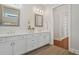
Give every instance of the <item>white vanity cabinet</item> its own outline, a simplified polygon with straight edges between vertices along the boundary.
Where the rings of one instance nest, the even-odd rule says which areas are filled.
[[[21,36],[16,36],[19,38],[17,40],[13,41],[14,43],[14,55],[17,54],[21,54],[29,52],[33,50],[41,47],[45,45],[50,43],[50,34],[48,33],[39,33],[35,34],[29,34]]]
[[[6,40],[9,38],[0,38],[0,55],[12,55],[13,54],[12,52],[13,48],[12,50],[12,45],[11,41]]]
[[[26,34],[13,36],[6,37],[8,38],[4,37],[0,38],[0,54],[3,55],[18,55],[26,53],[38,48],[39,48],[45,45],[50,43],[50,34],[48,33],[36,33],[32,34]]]

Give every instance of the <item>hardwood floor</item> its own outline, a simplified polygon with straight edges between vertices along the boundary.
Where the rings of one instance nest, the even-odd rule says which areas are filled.
[[[69,52],[69,51],[62,48],[55,46],[47,45],[45,46],[40,48],[30,52],[25,54],[26,55],[76,55],[73,53]]]

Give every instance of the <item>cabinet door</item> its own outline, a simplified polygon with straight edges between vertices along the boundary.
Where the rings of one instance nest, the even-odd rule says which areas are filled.
[[[22,54],[26,53],[27,49],[26,50],[27,45],[25,45],[26,41],[23,37],[18,37],[18,40],[13,41],[13,44],[14,48],[13,46],[14,50],[14,54]]]
[[[30,51],[34,49],[32,47],[33,44],[32,43],[33,35],[27,35],[26,39],[27,43],[26,41],[27,49],[26,47],[28,53]]]
[[[44,33],[41,33],[39,36],[38,43],[39,41],[39,47],[43,46],[44,44],[45,46],[45,42]]]
[[[34,49],[38,48],[38,38],[36,37],[32,39],[32,44],[31,42],[32,46],[32,49]]]
[[[32,40],[33,39],[29,38],[27,40],[26,46],[27,44],[27,50],[28,52],[34,49],[32,47],[33,43],[32,45]]]
[[[12,49],[11,42],[0,42],[0,55],[12,55]]]
[[[45,33],[43,36],[44,44],[49,44],[50,42],[50,37],[49,33]]]
[[[38,38],[39,46],[41,47],[42,46],[50,43],[50,38],[51,40],[50,35],[49,33],[41,33]]]
[[[34,38],[31,38],[27,39],[27,48],[28,52],[33,50],[37,48],[38,48],[38,43],[36,39]]]

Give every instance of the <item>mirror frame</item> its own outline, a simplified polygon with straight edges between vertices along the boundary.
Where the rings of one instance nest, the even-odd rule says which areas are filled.
[[[35,14],[35,27],[43,27],[43,15]],[[39,18],[37,17],[40,17],[40,21],[42,22],[38,23],[39,22]]]
[[[1,17],[0,21],[1,19],[1,23],[0,26],[19,26],[20,24],[20,10],[17,8],[12,7],[4,5],[0,5],[1,13],[0,17]],[[6,17],[2,15],[5,13],[5,9],[8,10],[6,9],[11,9],[17,11],[18,15],[17,13],[18,16],[16,17],[19,19],[15,19],[16,24],[11,25],[7,24],[2,24],[3,22],[2,23],[3,17]],[[5,18],[5,20],[6,20],[6,19]]]

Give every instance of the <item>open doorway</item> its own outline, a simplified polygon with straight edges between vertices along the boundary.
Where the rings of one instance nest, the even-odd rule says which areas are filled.
[[[69,5],[60,5],[58,6],[54,8],[53,8],[54,22],[54,45],[61,47],[68,50],[69,48],[69,38],[68,31],[68,27],[69,13]]]

